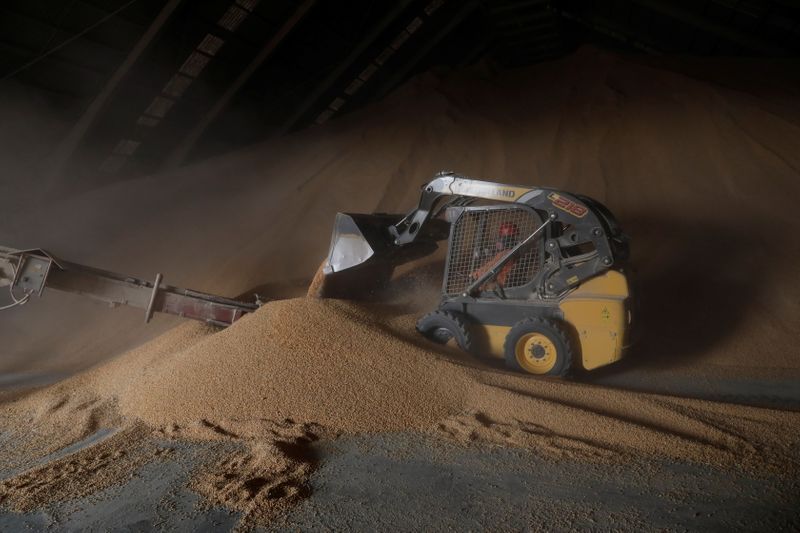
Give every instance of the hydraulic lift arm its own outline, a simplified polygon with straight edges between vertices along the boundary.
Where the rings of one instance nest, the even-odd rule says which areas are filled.
[[[112,306],[127,305],[145,310],[145,322],[149,322],[155,312],[171,314],[220,326],[228,326],[245,314],[257,310],[260,303],[248,303],[164,284],[160,273],[152,282],[60,260],[42,249],[22,250],[0,247],[0,287],[7,286],[13,303],[0,309],[5,309],[26,303],[33,294],[41,296],[45,288],[80,294],[102,301]]]
[[[582,282],[607,270],[628,255],[628,240],[609,211],[599,203],[589,198],[549,188],[517,186],[472,179],[454,172],[441,172],[423,186],[418,204],[405,215],[372,215],[341,213],[337,215],[328,256],[322,268],[323,280],[316,290],[318,296],[344,298],[358,296],[358,291],[368,295],[377,287],[385,285],[390,278],[394,267],[433,252],[438,242],[447,238],[450,220],[442,220],[436,216],[445,208],[462,207],[476,200],[488,200],[492,203],[509,203],[522,204],[535,210],[554,229],[543,236],[548,257],[542,290],[549,296],[557,296]]]
[[[433,209],[440,198],[448,196],[467,198],[492,200],[502,202],[517,202],[526,197],[542,193],[542,189],[522,187],[472,179],[462,175],[450,172],[438,172],[433,180],[423,186],[420,200],[417,206],[395,225],[388,229],[394,238],[394,245],[405,245],[414,241],[419,231],[431,218]]]

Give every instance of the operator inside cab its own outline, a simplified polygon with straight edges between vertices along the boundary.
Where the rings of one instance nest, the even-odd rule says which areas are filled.
[[[504,222],[499,226],[497,239],[493,251],[489,253],[489,258],[477,269],[471,275],[472,280],[476,280],[490,270],[517,244],[519,236],[519,230],[516,224],[509,222]],[[512,259],[504,265],[497,275],[493,279],[489,280],[480,287],[482,291],[496,289],[502,290],[506,283],[507,277],[516,264],[516,259]]]

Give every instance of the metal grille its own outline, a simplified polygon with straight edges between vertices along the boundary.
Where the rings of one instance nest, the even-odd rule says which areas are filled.
[[[455,223],[452,232],[444,290],[447,295],[460,295],[482,274],[490,269],[516,245],[536,230],[541,224],[540,218],[533,210],[518,207],[466,209]],[[484,291],[495,284],[500,285],[505,289],[524,285],[532,280],[541,268],[541,257],[542,241],[537,236],[537,241],[531,244],[529,249],[507,264],[493,282],[488,282],[483,286]]]

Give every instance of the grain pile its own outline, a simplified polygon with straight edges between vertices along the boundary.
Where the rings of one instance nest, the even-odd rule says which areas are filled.
[[[271,302],[226,330],[217,331],[189,323],[107,364],[36,393],[11,406],[17,413],[39,413],[36,420],[45,425],[54,404],[68,409],[60,416],[78,419],[102,401],[114,400],[114,409],[124,421],[146,424],[156,436],[168,438],[235,440],[247,447],[200,471],[191,485],[211,502],[245,512],[245,525],[263,524],[309,493],[306,482],[315,465],[310,445],[318,439],[353,433],[417,430],[466,443],[479,441],[528,449],[547,458],[610,461],[645,455],[774,473],[795,472],[800,414],[620,391],[521,376],[491,369],[454,352],[438,350],[414,334],[414,315],[397,315],[392,306],[301,298]],[[46,486],[63,482],[62,470],[38,470],[0,485],[0,495],[24,510],[39,502]],[[80,484],[85,475],[81,469],[70,470],[71,482]],[[39,480],[34,487],[26,481],[32,474]]]
[[[595,196],[612,208],[634,240],[634,261],[640,273],[646,335],[635,357],[650,369],[685,367],[687,372],[800,377],[797,339],[800,334],[800,289],[795,280],[800,248],[782,236],[800,230],[794,207],[800,195],[800,118],[791,91],[767,96],[730,89],[591,49],[568,59],[498,76],[476,71],[419,77],[385,102],[326,126],[173,174],[115,184],[19,215],[10,229],[9,245],[50,247],[70,259],[143,276],[154,268],[171,273],[168,282],[235,295],[265,283],[283,285],[311,279],[327,248],[334,212],[405,211],[416,202],[420,181],[445,168],[496,181],[557,187]],[[613,390],[566,382],[532,379],[492,369],[449,350],[437,350],[415,334],[413,326],[421,300],[435,296],[435,284],[415,283],[412,276],[404,287],[427,287],[380,306],[299,298],[274,301],[223,332],[187,323],[92,369],[3,406],[3,423],[30,426],[39,455],[84,437],[99,427],[144,427],[157,438],[234,440],[245,448],[199,472],[192,485],[211,502],[246,512],[247,524],[266,522],[307,493],[306,479],[314,466],[312,442],[344,433],[421,430],[461,442],[482,441],[530,449],[549,458],[609,461],[644,454],[796,476],[799,414]],[[51,294],[0,323],[6,372],[23,372],[32,361],[51,370],[75,370],[143,341],[139,313],[106,312],[78,299]],[[22,510],[39,504],[48,486],[59,487],[62,470],[37,470],[37,484],[21,476],[0,484],[0,498]],[[146,205],[131,200],[135,192],[158,185],[161,194]],[[104,466],[90,458],[92,448],[72,456],[82,464]],[[175,324],[166,320],[148,331],[150,336]],[[77,483],[89,470],[71,467]],[[19,460],[2,451],[0,465]]]

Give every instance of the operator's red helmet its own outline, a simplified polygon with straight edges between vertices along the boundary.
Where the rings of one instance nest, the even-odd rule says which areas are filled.
[[[505,222],[500,225],[499,230],[499,237],[516,237],[519,232],[517,225],[513,223],[509,222]]]
[[[513,247],[516,243],[519,232],[519,230],[516,224],[509,222],[505,222],[500,224],[498,232],[498,239],[496,243],[496,248],[499,250],[504,250]]]

